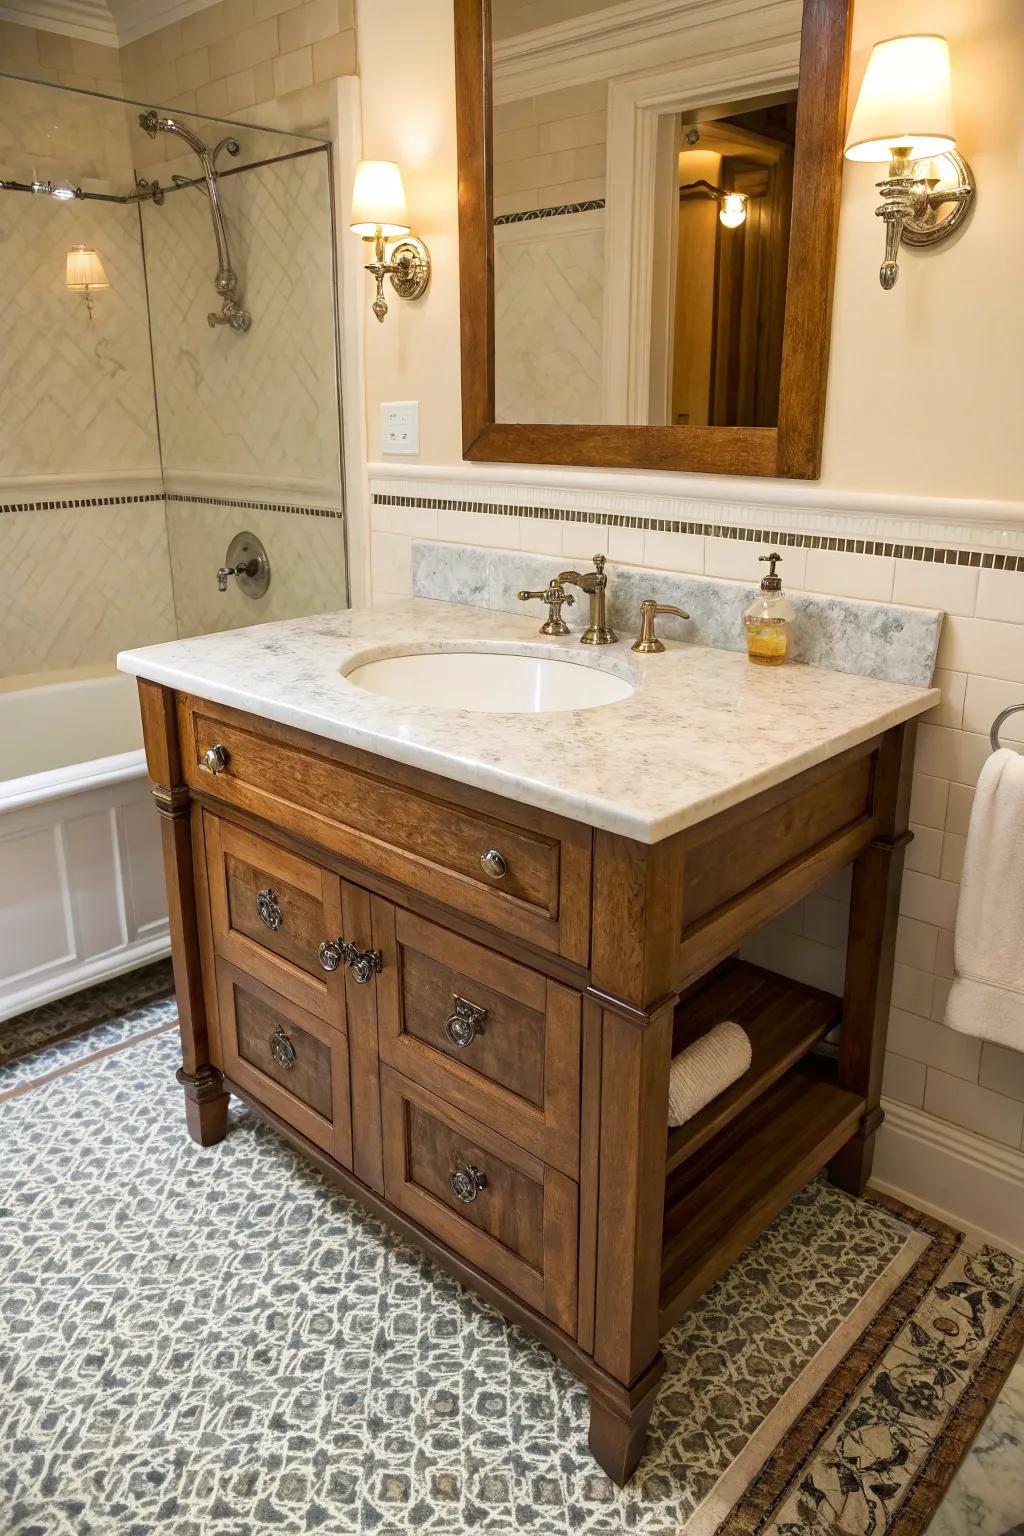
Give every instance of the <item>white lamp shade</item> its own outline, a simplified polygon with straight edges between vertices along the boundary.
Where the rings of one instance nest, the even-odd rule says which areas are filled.
[[[68,249],[66,263],[66,285],[68,289],[87,292],[94,289],[107,289],[110,285],[105,273],[102,262],[96,250],[82,245],[78,245]]]
[[[956,147],[952,107],[948,41],[937,34],[896,37],[877,43],[872,50],[858,96],[845,149],[846,158],[858,161],[889,161],[893,147],[906,147],[916,159],[942,154]]]
[[[357,166],[354,181],[350,228],[357,234],[372,237],[379,228],[385,236],[397,236],[409,233],[410,228],[403,184],[399,167],[393,162],[362,159]]]
[[[721,204],[719,216],[720,221],[723,226],[730,229],[738,228],[745,222],[747,215],[747,194],[733,192],[726,194]]]

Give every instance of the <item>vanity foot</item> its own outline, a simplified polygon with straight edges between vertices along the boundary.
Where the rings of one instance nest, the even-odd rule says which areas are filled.
[[[589,1447],[594,1458],[611,1479],[620,1487],[627,1483],[642,1457],[650,1420],[665,1366],[665,1358],[660,1354],[632,1389],[622,1388],[613,1393],[608,1393],[602,1385],[589,1387],[590,1409]]]
[[[207,1066],[194,1076],[187,1075],[182,1068],[177,1071],[176,1080],[184,1089],[186,1124],[190,1137],[202,1147],[210,1147],[221,1141],[226,1135],[229,1094],[224,1090],[222,1074],[214,1068]]]
[[[861,1130],[844,1145],[828,1165],[828,1178],[834,1185],[855,1196],[863,1195],[871,1177],[876,1132],[883,1119],[882,1111],[876,1110],[866,1121]]]

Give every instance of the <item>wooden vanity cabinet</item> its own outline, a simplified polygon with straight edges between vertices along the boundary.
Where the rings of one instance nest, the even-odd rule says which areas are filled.
[[[535,1333],[589,1385],[592,1453],[616,1482],[626,1481],[639,1460],[664,1364],[658,1340],[806,1181],[827,1166],[835,1183],[859,1193],[868,1179],[876,1130],[909,794],[913,725],[897,727],[660,843],[644,845],[143,681],[139,683],[149,768],[162,824],[188,1131],[205,1147],[224,1137],[229,1094],[238,1094],[328,1175],[512,1319]],[[842,1000],[738,960],[741,940],[848,864],[853,865],[847,982]],[[743,1078],[687,1125],[667,1131],[668,1080],[673,1055],[724,1017],[738,1020],[752,1039],[753,1064]],[[838,1057],[814,1051],[841,1020]]]

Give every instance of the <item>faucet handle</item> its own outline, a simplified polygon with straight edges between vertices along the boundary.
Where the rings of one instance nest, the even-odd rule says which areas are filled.
[[[566,593],[560,582],[556,578],[546,589],[537,591],[521,590],[517,593],[517,599],[521,601],[536,599],[546,602],[549,608],[548,617],[539,632],[548,635],[565,635],[569,633],[569,628],[562,618],[561,609],[564,604],[572,606],[575,600],[572,594]]]
[[[684,619],[689,619],[690,615],[685,611],[673,605],[659,604],[655,599],[646,599],[641,604],[641,634],[631,647],[633,651],[645,654],[659,653],[665,651],[665,645],[655,634],[655,619],[658,614],[668,614]]]

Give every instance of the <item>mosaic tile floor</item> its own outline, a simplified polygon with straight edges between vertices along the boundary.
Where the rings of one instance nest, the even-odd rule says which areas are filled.
[[[0,1133],[5,1154],[0,1233],[0,1514],[3,1536],[214,1536],[430,1532],[645,1533],[867,1533],[873,1526],[808,1523],[807,1511],[740,1526],[729,1512],[787,1429],[888,1296],[891,1308],[921,1267],[928,1240],[894,1213],[816,1183],[792,1204],[666,1340],[669,1367],[644,1464],[627,1490],[615,1490],[586,1453],[587,1395],[551,1357],[327,1185],[273,1133],[236,1105],[227,1141],[206,1153],[185,1138],[166,980],[154,974],[69,1000],[89,1026],[77,1037],[33,1015],[20,1031],[0,1025]],[[996,1457],[1013,1448],[1014,1377],[950,1494],[957,1510],[983,1499]],[[996,1523],[933,1525],[942,1536],[1004,1536],[1012,1527],[1012,1484]],[[977,1459],[979,1479],[959,1494]]]

